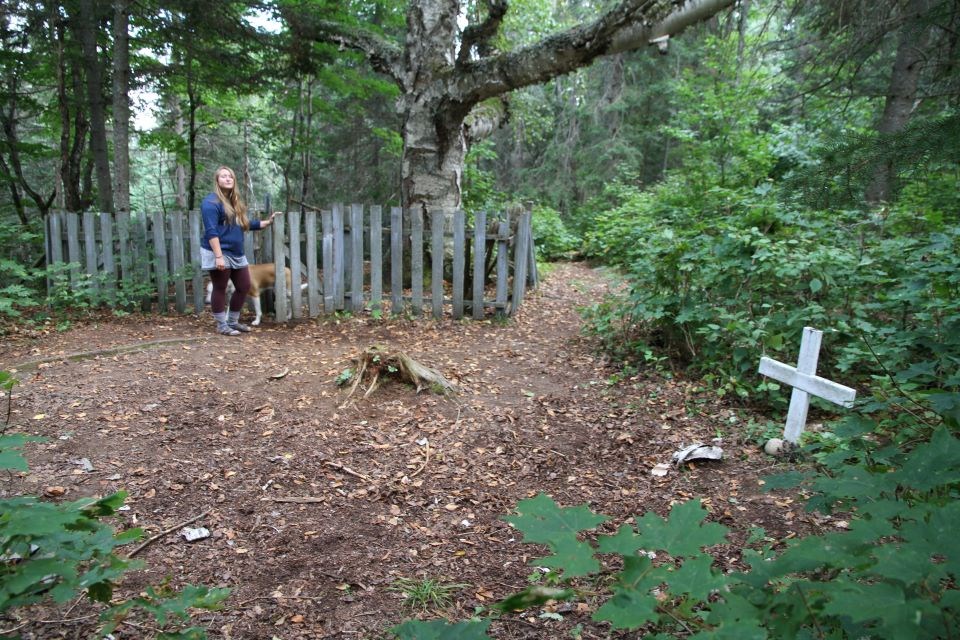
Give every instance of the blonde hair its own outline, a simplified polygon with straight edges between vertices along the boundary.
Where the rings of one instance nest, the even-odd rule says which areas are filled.
[[[249,230],[249,221],[247,215],[247,207],[240,196],[237,186],[236,176],[233,170],[226,166],[219,166],[214,174],[214,192],[221,203],[223,207],[228,224],[239,224],[244,231]],[[229,192],[224,190],[219,183],[219,174],[224,170],[228,171],[233,178],[234,182],[234,187]]]

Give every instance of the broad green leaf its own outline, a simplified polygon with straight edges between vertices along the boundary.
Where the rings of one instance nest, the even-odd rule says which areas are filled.
[[[610,622],[614,629],[634,629],[654,620],[658,619],[659,615],[656,611],[657,601],[653,595],[636,591],[623,591],[616,594],[601,607],[596,612],[593,616],[593,620]]]
[[[712,591],[722,589],[727,583],[727,579],[721,572],[714,570],[712,566],[713,560],[711,556],[705,554],[684,560],[680,568],[667,571],[666,580],[669,593],[677,595],[686,594],[705,602]]]
[[[949,423],[956,427],[960,427],[960,393],[935,393],[927,396],[927,399],[935,411],[940,415]]]
[[[641,539],[642,547],[649,550],[662,550],[674,557],[698,555],[702,547],[721,543],[725,541],[726,527],[715,523],[703,523],[707,513],[698,500],[674,505],[667,521],[652,512],[648,512],[636,523]]]
[[[569,576],[580,576],[587,575],[600,570],[599,562],[593,557],[593,548],[588,544],[577,539],[577,533],[583,530],[590,529],[605,521],[605,517],[594,514],[584,504],[578,507],[562,508],[546,495],[541,494],[534,498],[521,501],[517,506],[518,515],[504,518],[524,534],[524,541],[544,544],[548,546],[554,555],[550,557],[538,559],[533,562],[558,569],[562,569]]]
[[[575,507],[561,508],[549,497],[542,493],[535,497],[520,501],[516,508],[518,515],[503,518],[508,522],[524,533],[524,541],[549,545],[558,534],[575,534],[581,531],[591,529],[606,521],[606,517],[595,514],[585,505]]]
[[[616,534],[603,536],[598,537],[598,551],[602,553],[615,553],[625,556],[630,556],[636,553],[637,550],[641,548],[640,537],[636,533],[633,527],[628,524],[622,524],[618,529]]]
[[[401,640],[482,640],[489,637],[486,632],[492,620],[486,619],[465,621],[452,624],[441,620],[422,621],[418,620],[411,620],[392,628],[390,632],[396,635]]]
[[[555,555],[534,559],[530,564],[561,570],[569,577],[589,575],[600,571],[600,564],[594,556],[592,547],[588,544],[571,535],[555,537],[549,545]]]
[[[870,584],[847,581],[831,583],[821,583],[818,588],[827,595],[828,600],[823,609],[825,614],[848,617],[854,622],[867,622],[889,616],[891,611],[903,607],[906,601],[902,586],[881,582]]]
[[[945,428],[941,427],[935,431],[929,443],[918,446],[912,451],[900,472],[895,475],[903,484],[921,491],[926,491],[960,481],[960,441]]]

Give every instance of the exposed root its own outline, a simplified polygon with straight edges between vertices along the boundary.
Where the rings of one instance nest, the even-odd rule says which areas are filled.
[[[425,388],[442,395],[455,393],[455,387],[439,372],[423,365],[401,351],[389,352],[379,346],[371,346],[353,359],[352,375],[342,383],[349,384],[348,399],[352,396],[362,384],[367,388],[363,396],[367,398],[381,385],[384,379],[393,379],[412,384],[418,393]]]

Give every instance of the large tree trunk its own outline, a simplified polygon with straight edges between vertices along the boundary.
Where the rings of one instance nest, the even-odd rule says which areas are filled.
[[[404,208],[457,208],[461,203],[461,178],[466,152],[466,144],[460,127],[470,107],[461,108],[459,113],[454,113],[455,106],[447,102],[450,89],[437,79],[438,71],[452,69],[455,61],[455,45],[458,32],[457,19],[460,4],[455,0],[413,0],[408,7],[406,45],[404,59],[404,73],[400,80],[404,94],[401,100],[403,150],[401,164],[401,197]]]
[[[113,104],[114,170],[115,183],[114,190],[116,211],[130,212],[129,128],[130,124],[129,81],[130,76],[129,55],[129,0],[114,0],[114,13]]]
[[[82,163],[88,131],[88,126],[85,114],[80,104],[71,101],[70,95],[81,95],[81,81],[75,68],[67,69],[67,60],[65,27],[58,13],[54,11],[53,19],[57,65],[57,88],[61,133],[59,149],[60,153],[59,164],[60,187],[63,205],[66,210],[76,212],[82,211],[89,204],[81,190],[81,183],[83,179]],[[72,83],[72,87],[68,89],[68,81]],[[71,115],[71,105],[74,110]]]
[[[102,64],[97,51],[97,41],[98,21],[93,0],[80,0],[79,28],[83,54],[82,58],[86,79],[87,97],[89,106],[91,149],[96,170],[97,182],[97,202],[100,211],[113,211],[112,184],[106,130],[106,116],[104,102],[102,79]]]
[[[905,129],[918,105],[917,89],[932,36],[932,29],[926,18],[931,7],[931,0],[911,0],[906,7],[897,52],[892,70],[883,113],[875,129],[882,136],[895,134]],[[866,201],[873,204],[888,201],[893,191],[896,169],[894,159],[888,158],[878,163],[874,170],[874,174],[865,192]]]

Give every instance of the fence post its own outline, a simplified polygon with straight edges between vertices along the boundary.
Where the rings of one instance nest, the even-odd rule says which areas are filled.
[[[116,213],[116,223],[118,240],[119,258],[119,279],[122,289],[126,289],[135,282],[135,277],[132,271],[132,258],[130,250],[130,211],[121,211]]]
[[[107,297],[112,307],[116,303],[117,272],[114,256],[113,229],[113,214],[106,212],[99,213],[100,229],[100,241],[103,261],[104,285]]]
[[[333,277],[334,305],[336,310],[344,309],[345,291],[344,242],[345,229],[344,212],[342,205],[338,203],[333,205],[332,211],[333,233]]]
[[[382,288],[383,284],[382,265],[382,209],[380,205],[373,205],[370,209],[370,229],[371,297],[371,306],[373,311],[382,313]]]
[[[312,318],[318,316],[320,306],[317,257],[318,253],[317,238],[316,213],[315,209],[306,209],[305,214],[306,244],[307,275],[308,285],[307,291],[308,307],[308,316]]]
[[[47,266],[55,264],[59,265],[63,263],[62,212],[53,211],[48,214],[48,219],[50,240],[49,244],[50,248],[50,260]],[[53,281],[48,270],[47,288],[49,294]]]
[[[162,212],[157,211],[153,217],[153,233],[155,280],[158,293],[158,313],[163,314],[167,312],[167,303],[168,299],[167,282],[168,259],[166,246],[165,229],[165,220]]]
[[[514,315],[518,312],[523,301],[526,284],[526,276],[528,256],[528,240],[530,229],[530,212],[523,212],[519,216],[515,240],[514,259],[513,299],[510,314]]]
[[[499,223],[497,245],[497,272],[496,295],[496,316],[501,317],[507,315],[507,299],[509,268],[508,260],[509,232],[510,228],[509,213],[506,213],[503,220]]]
[[[192,274],[193,302],[195,314],[202,315],[205,303],[204,280],[203,272],[201,268],[200,246],[202,230],[201,216],[199,210],[190,210],[188,214],[188,218],[190,245],[190,262],[193,267]]]
[[[403,223],[402,208],[394,206],[391,210],[391,300],[392,314],[402,314],[403,308]]]
[[[486,211],[477,211],[475,215],[473,244],[474,242],[472,273],[472,319],[482,319],[484,315],[484,285],[486,257]]]
[[[84,252],[85,256],[86,273],[89,277],[90,288],[94,292],[99,292],[100,288],[98,274],[98,257],[96,237],[96,215],[93,211],[86,211],[83,215]]]
[[[453,215],[454,249],[452,271],[452,314],[455,319],[463,318],[466,263],[466,255],[465,212],[461,209],[457,209]]]
[[[431,241],[431,299],[432,314],[435,319],[442,319],[443,301],[444,225],[446,212],[441,209],[430,211]]]
[[[70,266],[70,281],[75,286],[79,285],[80,273],[80,265],[82,261],[82,257],[79,240],[79,215],[74,212],[66,212],[66,216],[68,259]]]
[[[355,203],[351,205],[351,268],[350,272],[351,278],[351,309],[355,312],[361,311],[364,307],[363,277],[364,273],[363,266],[364,249],[363,242],[363,205]]]
[[[530,218],[527,238],[528,248],[528,255],[529,257],[527,275],[527,285],[531,288],[536,288],[539,283],[539,277],[535,251],[535,240],[532,227],[532,211],[528,212]]]
[[[325,210],[321,212],[322,230],[323,296],[325,313],[332,313],[335,308],[334,262],[333,258],[334,248],[333,216],[331,211]]]
[[[287,212],[290,221],[289,230],[289,252],[291,275],[291,290],[289,296],[292,307],[291,318],[296,319],[302,318],[302,291],[300,287],[301,276],[301,257],[300,232],[301,212],[298,208]]]
[[[184,259],[183,212],[175,211],[170,214],[171,230],[171,254],[170,258],[171,266],[171,274],[174,280],[175,292],[175,308],[178,313],[185,313],[186,307],[186,289],[184,275],[185,264]]]
[[[424,221],[422,208],[416,205],[409,213],[411,221],[411,278],[412,300],[412,312],[415,317],[421,315],[423,304],[423,227]]]
[[[284,257],[285,216],[277,216],[268,229],[273,229],[273,250],[276,278],[274,286],[274,299],[275,319],[276,323],[286,322],[288,309],[287,292]]]

